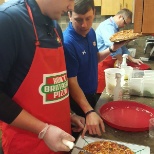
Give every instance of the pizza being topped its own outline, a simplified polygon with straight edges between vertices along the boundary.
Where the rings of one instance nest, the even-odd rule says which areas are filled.
[[[89,143],[89,144],[83,147],[83,149],[91,153],[92,154],[135,154],[131,149],[124,145],[119,144],[115,142],[107,141],[97,141],[95,142]],[[79,154],[85,154],[84,152],[80,151]]]
[[[123,30],[116,33],[111,36],[110,39],[111,42],[118,42],[128,40],[135,39],[141,36],[143,36],[143,34],[141,33],[135,33],[134,34],[133,29],[129,29],[131,30]]]

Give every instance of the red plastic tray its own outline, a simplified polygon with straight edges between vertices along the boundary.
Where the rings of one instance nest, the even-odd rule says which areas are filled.
[[[137,64],[132,62],[128,62],[127,64],[132,67],[134,68],[138,68],[140,70],[146,70],[150,69],[150,65],[149,65],[145,63],[144,63],[140,65]]]
[[[149,119],[152,117],[154,117],[154,109],[146,105],[132,101],[114,101],[105,104],[101,107],[99,111],[101,116],[106,123],[112,127],[121,130],[135,132],[143,131],[148,130],[149,124]]]

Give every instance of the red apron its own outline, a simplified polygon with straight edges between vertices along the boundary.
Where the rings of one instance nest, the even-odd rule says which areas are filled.
[[[70,110],[68,94],[68,83],[65,64],[64,52],[62,46],[58,48],[53,49],[45,48],[40,48],[38,45],[39,43],[37,34],[32,15],[30,8],[27,3],[27,8],[32,21],[37,42],[35,54],[30,68],[28,73],[26,77],[22,83],[20,87],[12,99],[16,102],[27,111],[37,118],[47,123],[55,125],[59,127],[65,131],[71,134],[70,115]],[[46,145],[43,140],[38,139],[37,135],[27,131],[19,129],[3,123],[2,130],[3,128],[3,134],[2,141],[3,149],[5,154],[53,154],[56,152],[51,151]],[[58,35],[57,30],[56,32],[58,41],[61,42],[60,38]],[[66,152],[59,152],[56,154],[63,154]]]
[[[141,63],[143,64],[139,65],[135,63],[129,61],[128,60],[127,65],[140,70],[146,70],[151,69],[150,65],[149,65],[145,63]]]

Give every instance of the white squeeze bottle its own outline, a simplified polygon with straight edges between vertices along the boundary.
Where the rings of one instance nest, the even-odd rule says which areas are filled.
[[[123,59],[123,60],[121,64],[121,68],[123,68],[127,66],[127,64],[126,60],[128,56],[128,54],[124,54],[122,55]]]
[[[122,93],[121,80],[121,74],[120,73],[116,73],[115,75],[116,81],[116,85],[114,89],[113,97],[113,101],[123,100],[122,99]]]

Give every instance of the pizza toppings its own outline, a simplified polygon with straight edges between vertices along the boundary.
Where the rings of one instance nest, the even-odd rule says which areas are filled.
[[[90,143],[89,144],[83,147],[83,149],[84,149],[91,153],[92,154],[135,154],[131,149],[124,145],[119,144],[115,142],[107,141],[98,141]],[[84,152],[80,151],[79,154],[84,154]]]
[[[141,33],[135,33],[134,34],[133,29],[129,29],[131,30],[123,30],[116,33],[111,36],[110,39],[111,42],[118,42],[128,40],[135,39],[141,36],[143,36],[143,34]]]

